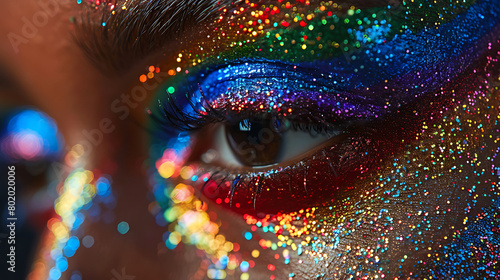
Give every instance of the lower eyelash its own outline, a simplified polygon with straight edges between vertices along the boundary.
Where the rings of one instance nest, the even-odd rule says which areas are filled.
[[[253,193],[252,197],[250,198],[253,203],[254,210],[257,210],[256,205],[257,200],[262,194],[262,187],[267,180],[274,180],[272,172],[252,173],[226,173],[226,175],[218,178],[209,174],[213,172],[212,174],[225,172],[227,171],[211,171],[207,170],[199,170],[198,176],[201,178],[210,178],[204,184],[205,187],[200,188],[200,197],[203,193],[207,183],[212,182],[212,184],[217,185],[215,191],[219,190],[223,185],[227,190],[227,196],[229,199],[229,207],[232,207],[235,193],[239,191],[241,187]],[[290,173],[285,171],[294,168],[290,167],[276,172],[282,172],[289,177],[288,185],[288,189],[291,194],[293,194],[292,185],[292,177]],[[303,181],[307,181],[307,174],[305,174]],[[308,166],[301,162],[297,165]]]
[[[364,157],[356,157],[352,155],[352,151],[363,150],[368,150],[371,141],[370,137],[376,132],[372,131],[358,134],[357,136],[353,136],[339,145],[335,145],[330,147],[321,149],[315,153],[315,155],[299,161],[293,165],[259,172],[242,172],[226,170],[208,165],[202,164],[198,167],[197,177],[207,179],[199,189],[200,195],[211,197],[215,195],[207,193],[210,186],[216,196],[221,196],[217,193],[223,188],[226,194],[224,201],[231,207],[234,207],[234,199],[239,198],[238,193],[248,194],[244,200],[252,204],[255,211],[259,210],[257,206],[259,199],[267,200],[267,198],[262,190],[264,186],[277,188],[288,191],[291,197],[299,197],[305,193],[306,198],[312,195],[315,191],[316,186],[312,186],[315,180],[311,180],[310,170],[312,165],[321,165],[332,174],[336,177],[352,169],[354,165],[363,163],[368,164],[369,160],[363,161]],[[334,158],[338,159],[336,164]],[[316,166],[314,170],[319,170]]]

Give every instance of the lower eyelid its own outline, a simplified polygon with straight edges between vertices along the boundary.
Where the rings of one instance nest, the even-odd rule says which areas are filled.
[[[256,210],[267,213],[274,213],[278,211],[294,211],[304,207],[308,207],[312,204],[325,201],[339,195],[340,191],[346,194],[349,188],[349,182],[342,178],[350,178],[354,179],[360,176],[349,176],[351,172],[341,173],[361,161],[369,163],[369,156],[355,158],[351,155],[344,159],[340,158],[334,147],[327,147],[315,151],[315,154],[290,166],[274,169],[270,171],[259,173],[250,173],[246,172],[234,173],[221,169],[214,170],[212,166],[201,165],[200,177],[208,178],[217,172],[217,178],[213,178],[205,184],[204,195],[212,198],[218,197],[224,200],[231,195],[232,199],[226,202],[226,206],[240,204],[240,209],[232,207],[236,211],[248,212],[253,206],[253,200],[257,203]],[[241,181],[233,191],[233,184],[237,177]],[[257,179],[262,182],[260,189],[256,184]],[[334,185],[333,181],[342,182],[342,185]],[[339,168],[339,161],[343,161],[344,166]]]

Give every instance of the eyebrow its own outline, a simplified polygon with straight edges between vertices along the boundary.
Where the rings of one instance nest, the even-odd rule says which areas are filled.
[[[127,69],[136,62],[164,49],[169,43],[179,38],[187,28],[200,24],[231,3],[234,5],[241,1],[221,0],[173,0],[167,1],[155,0],[151,1],[141,0],[118,1],[114,5],[103,0],[100,6],[88,3],[84,5],[83,15],[80,22],[76,24],[75,41],[87,56],[98,68],[104,72],[120,73]],[[342,0],[337,2],[344,4],[356,5],[362,7],[368,7],[378,5],[386,5],[400,0]]]
[[[74,38],[77,44],[94,64],[101,70],[119,73],[127,69],[134,63],[163,48],[176,39],[188,28],[202,22],[215,13],[229,1],[225,0],[182,0],[156,1],[135,0],[122,2],[114,5],[103,3],[96,8],[95,4],[84,4],[83,13],[80,21],[76,25]]]

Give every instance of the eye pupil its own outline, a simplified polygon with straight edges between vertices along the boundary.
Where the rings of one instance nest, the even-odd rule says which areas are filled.
[[[275,126],[271,120],[253,120],[245,119],[236,124],[227,124],[225,129],[227,138],[230,146],[236,158],[243,164],[249,166],[262,166],[274,164],[278,162],[282,145],[282,135],[276,131]]]

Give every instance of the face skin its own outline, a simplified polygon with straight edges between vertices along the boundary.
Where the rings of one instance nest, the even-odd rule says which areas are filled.
[[[100,11],[89,11],[84,4],[58,1],[46,24],[38,24],[32,36],[23,35],[24,19],[32,20],[43,2],[24,0],[5,4],[0,13],[0,31],[5,38],[15,33],[25,36],[22,42],[0,41],[0,64],[18,85],[15,98],[1,96],[7,103],[34,105],[55,119],[66,141],[66,152],[79,154],[72,160],[64,159],[66,177],[88,170],[95,176],[87,182],[95,186],[101,174],[111,181],[114,208],[93,195],[99,218],[91,217],[90,210],[77,210],[87,217],[80,227],[59,238],[54,229],[44,231],[29,279],[46,279],[57,265],[50,253],[55,248],[61,249],[72,235],[82,244],[84,236],[93,236],[94,246],[81,246],[72,257],[65,255],[68,265],[59,279],[68,279],[78,274],[84,279],[109,279],[125,273],[138,279],[318,279],[413,279],[485,277],[498,270],[498,177],[499,105],[498,92],[499,76],[498,72],[499,44],[497,19],[487,13],[488,3],[482,5],[484,20],[448,24],[455,19],[450,13],[435,21],[442,26],[429,42],[416,35],[426,29],[416,21],[405,21],[412,33],[401,39],[382,29],[380,38],[372,28],[372,41],[362,46],[360,52],[340,52],[332,40],[342,42],[348,10],[310,3],[316,20],[333,10],[341,20],[334,28],[339,33],[331,38],[310,20],[304,26],[288,17],[280,2],[281,13],[272,14],[261,5],[220,3],[225,9],[216,9],[202,20],[196,9],[182,29],[173,24],[173,30],[157,37],[149,25],[135,57],[124,43],[111,48],[97,35],[89,35],[90,31],[101,30]],[[237,127],[245,118],[254,123],[264,112],[292,121],[326,125],[328,131],[348,122],[355,123],[346,135],[311,144],[310,134],[291,150],[305,147],[303,152],[272,167],[238,166],[224,162],[231,150],[221,151],[228,138],[216,137],[226,119],[235,118]],[[193,105],[223,112],[224,120],[212,119],[197,130],[188,133],[172,127],[188,125],[188,118],[166,121],[156,103],[157,98],[164,106],[181,100],[183,91],[206,103]],[[263,11],[271,23],[261,23],[263,31],[254,35],[247,25],[252,12]],[[384,17],[374,8],[387,6],[361,2],[342,3]],[[56,215],[48,227],[66,213],[57,204],[64,200],[66,182],[60,182],[62,198],[56,201]],[[123,55],[117,59],[100,53],[96,43]],[[219,161],[207,161],[201,158],[209,149],[218,150]],[[119,17],[106,23],[112,35],[119,34],[115,24],[125,19]],[[82,15],[89,15],[94,28],[81,28]],[[119,13],[138,15],[133,3]],[[146,108],[164,122],[151,124]],[[124,220],[131,229],[120,235],[118,225]],[[298,11],[310,11],[309,5],[295,2]],[[474,260],[464,268],[461,256]],[[307,34],[310,41],[293,45]],[[402,23],[392,14],[392,26]],[[244,32],[233,27],[241,24],[248,28]],[[139,77],[153,73],[143,84]],[[319,90],[319,82],[326,84],[324,92]],[[266,71],[264,77],[253,74],[257,71]],[[285,87],[293,93],[278,94]],[[374,24],[363,22],[366,31]],[[228,265],[221,265],[225,257],[229,257]],[[454,13],[467,13],[467,7]],[[186,82],[190,76],[197,84]],[[281,145],[291,139],[284,136]],[[233,42],[247,42],[235,47]],[[147,94],[138,95],[138,88]]]
[[[143,275],[147,278],[161,274],[162,263],[172,258],[158,258],[156,250],[158,241],[161,237],[153,218],[147,213],[146,187],[139,187],[147,185],[146,177],[139,167],[144,159],[144,143],[145,133],[130,120],[121,121],[109,110],[111,101],[119,97],[119,93],[125,89],[122,83],[130,74],[112,78],[104,77],[88,60],[75,43],[71,36],[75,29],[69,21],[70,17],[78,14],[79,7],[70,0],[59,4],[54,16],[50,17],[46,25],[38,27],[38,32],[25,43],[19,45],[17,54],[8,40],[2,40],[1,57],[3,64],[22,87],[19,93],[14,93],[24,102],[35,105],[55,119],[66,141],[66,146],[70,148],[81,141],[83,131],[92,131],[100,127],[100,122],[104,117],[112,120],[115,129],[106,135],[98,145],[94,145],[83,164],[86,168],[112,171],[119,178],[123,178],[123,191],[119,191],[117,195],[128,202],[119,204],[114,211],[138,220],[135,222],[141,226],[132,242],[116,241],[115,245],[110,243],[115,237],[116,225],[112,224],[105,230],[100,224],[90,225],[87,230],[103,238],[101,245],[87,255],[82,255],[80,260],[75,259],[75,264],[89,277],[103,275],[112,277],[111,270],[124,266],[131,270],[133,266],[146,268]],[[6,3],[2,12],[1,32],[4,37],[11,32],[22,35],[23,17],[30,19],[40,10],[39,1],[25,1],[17,4]],[[129,252],[137,252],[137,259],[121,260],[119,256],[131,256]],[[97,255],[105,261],[95,263],[88,259],[95,259]],[[44,271],[36,277],[45,278],[49,270]],[[40,244],[42,253],[45,244]],[[63,171],[72,171],[70,167]],[[114,235],[107,236],[106,231]],[[140,275],[137,269],[134,275]],[[41,257],[42,264],[46,261]]]

